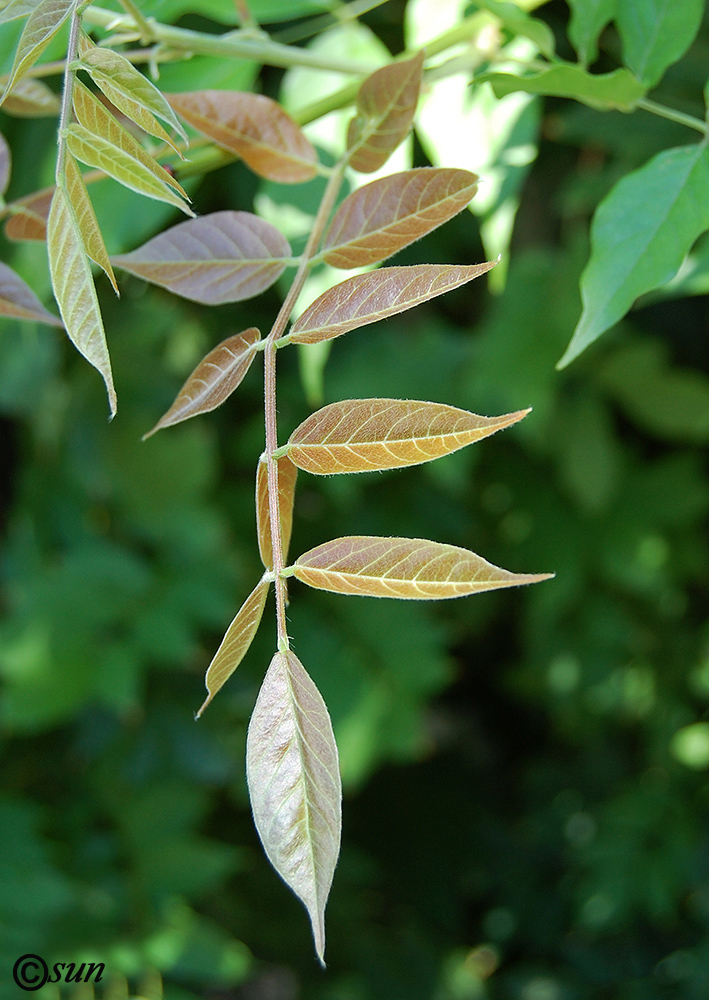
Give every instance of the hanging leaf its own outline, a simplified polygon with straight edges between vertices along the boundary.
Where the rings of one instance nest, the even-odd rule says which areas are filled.
[[[455,546],[422,539],[351,536],[329,541],[301,555],[292,567],[295,577],[312,587],[337,593],[405,599],[441,599],[458,597],[480,592],[538,582],[551,578],[553,574],[514,574],[491,564],[471,551]]]
[[[337,749],[327,708],[317,688],[294,653],[275,653],[264,679],[248,728],[246,754],[247,779],[255,824],[266,853],[274,868],[305,905],[311,921],[317,955],[323,965],[325,943],[324,912],[339,852],[341,829],[341,787]]]
[[[47,220],[55,188],[51,187],[40,191],[14,202],[8,207],[11,213],[5,224],[4,231],[7,238],[14,241],[35,240],[42,241],[46,239]]]
[[[295,491],[298,470],[287,455],[277,458],[279,510],[283,559],[286,560],[291,537]],[[256,505],[257,533],[260,556],[265,567],[270,571],[273,567],[273,556],[268,492],[267,465],[265,455],[262,455],[258,465],[256,483]]]
[[[262,579],[247,598],[228,628],[220,645],[206,672],[205,681],[208,696],[196,714],[196,718],[200,717],[215,695],[238,667],[246,654],[255,636],[261,621],[270,583]]]
[[[94,81],[111,103],[146,132],[166,142],[179,153],[176,145],[157,119],[164,121],[187,143],[187,136],[182,126],[164,95],[127,59],[116,51],[83,42],[81,54],[80,67],[88,72]]]
[[[342,400],[328,405],[310,415],[290,436],[288,456],[298,468],[319,475],[362,472],[404,467],[423,463],[453,452],[515,423],[528,414],[530,409],[491,418],[480,416],[455,407],[435,402],[391,399]]]
[[[0,100],[0,106],[15,85],[35,63],[77,4],[78,0],[40,0],[29,16],[19,40],[13,64]]]
[[[205,356],[186,381],[172,405],[151,431],[143,435],[143,441],[160,429],[176,424],[189,418],[215,409],[225,401],[243,380],[256,355],[256,346],[260,340],[260,332],[255,328],[249,328],[241,333],[227,338]]]
[[[349,278],[320,295],[297,320],[285,340],[291,342],[312,344],[338,337],[352,330],[394,315],[460,286],[490,270],[497,261],[468,266],[423,264],[419,265],[384,268]]]
[[[38,321],[59,327],[63,326],[60,319],[48,311],[44,307],[30,287],[8,266],[0,261],[0,315],[17,319]]]
[[[357,96],[357,113],[350,123],[347,139],[350,166],[359,172],[368,173],[378,170],[407,135],[411,127],[418,100],[422,74],[424,55],[421,51],[410,59],[389,64],[371,74],[363,83]]]
[[[0,133],[0,199],[4,195],[7,189],[11,175],[12,162],[10,149],[3,135]]]
[[[71,153],[67,153],[65,164],[67,193],[75,214],[86,253],[92,260],[102,268],[112,285],[117,295],[119,294],[115,277],[98,223],[81,171]]]
[[[169,95],[170,103],[190,125],[223,148],[239,155],[250,168],[260,176],[279,183],[300,183],[311,179],[317,175],[317,153],[300,128],[276,102],[263,95],[232,91],[204,90]]]
[[[31,78],[25,77],[14,85],[12,90],[4,99],[3,110],[12,116],[32,118],[39,117],[53,117],[59,113],[61,103],[58,95],[42,82]]]
[[[394,174],[358,188],[343,201],[333,219],[323,243],[324,262],[344,269],[376,263],[390,256],[444,223],[465,208],[477,191],[478,177],[465,169],[429,168],[416,169]]]
[[[102,375],[107,388],[111,417],[115,416],[117,402],[103,324],[89,264],[85,252],[78,222],[66,190],[60,185],[55,191],[48,220],[47,239],[50,270],[53,290],[69,337],[80,352]]]
[[[187,198],[186,193],[179,183],[122,127],[104,106],[92,93],[76,79],[73,90],[73,105],[79,125],[70,125],[66,131],[67,141],[77,158],[90,165],[98,167],[126,186],[143,194],[175,205],[190,216],[194,214],[181,198]],[[169,188],[182,197],[178,197]]]
[[[210,305],[239,301],[256,296],[273,284],[284,271],[290,259],[290,245],[277,229],[251,213],[235,211],[223,211],[209,214],[177,225],[160,234],[131,253],[114,257],[113,263],[144,279],[191,300]]]

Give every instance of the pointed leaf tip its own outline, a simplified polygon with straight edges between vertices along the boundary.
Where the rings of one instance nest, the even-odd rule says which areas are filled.
[[[255,824],[265,851],[274,868],[305,905],[310,918],[318,958],[324,966],[325,937],[324,914],[339,852],[341,831],[341,787],[337,748],[329,715],[321,694],[294,653],[275,653],[264,679],[248,728],[246,754],[247,780]]]

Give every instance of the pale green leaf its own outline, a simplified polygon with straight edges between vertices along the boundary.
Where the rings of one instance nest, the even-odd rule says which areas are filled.
[[[78,0],[41,0],[30,14],[21,35],[14,60],[0,103],[1,105],[13,87],[27,72],[38,59],[51,40],[69,16],[76,5]]]
[[[77,218],[65,188],[60,185],[55,191],[48,219],[47,242],[52,286],[68,336],[80,352],[102,375],[108,394],[111,416],[116,413],[116,397],[103,324],[90,267],[86,256]]]
[[[86,253],[93,261],[101,267],[111,283],[117,295],[119,294],[115,277],[93,207],[81,172],[71,153],[68,153],[65,161],[67,193],[76,217]]]
[[[10,2],[5,4],[0,12],[0,24],[6,23],[26,16],[32,13],[38,5],[39,0],[10,0]]]
[[[34,118],[39,117],[53,117],[57,115],[60,109],[60,98],[48,86],[41,81],[27,76],[15,83],[11,92],[4,97],[3,112],[18,117]]]
[[[341,787],[337,748],[327,708],[317,688],[294,653],[275,653],[264,679],[248,728],[246,754],[247,780],[255,824],[266,853],[274,868],[305,905],[311,921],[317,955],[323,965],[325,944],[324,913],[339,853],[341,830]]]
[[[568,29],[568,36],[578,54],[580,61],[585,65],[589,65],[596,60],[598,53],[597,41],[602,31],[616,16],[617,0],[567,0],[571,13]]]
[[[559,367],[567,365],[606,330],[622,318],[639,296],[668,282],[676,273],[695,241],[709,226],[709,148],[703,144],[664,150],[638,170],[622,178],[601,203],[596,211],[591,228],[591,256],[581,278],[583,313]]]
[[[654,87],[661,79],[667,68],[679,60],[693,42],[701,23],[705,0],[641,0],[617,0],[616,24],[623,44],[623,60],[647,88]]]
[[[613,109],[631,111],[647,90],[626,68],[603,74],[590,74],[580,66],[572,64],[560,64],[526,76],[520,76],[504,73],[490,73],[481,78],[490,82],[497,97],[503,97],[508,94],[519,91],[529,93],[571,98],[596,109],[605,110]]]

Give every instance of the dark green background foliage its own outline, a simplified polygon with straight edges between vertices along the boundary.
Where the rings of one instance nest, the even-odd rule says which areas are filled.
[[[400,534],[460,544],[515,572],[556,571],[556,580],[530,588],[432,604],[327,596],[292,583],[290,617],[294,648],[324,693],[340,744],[345,787],[343,850],[328,909],[328,972],[314,963],[306,914],[268,866],[252,826],[243,772],[246,724],[275,640],[271,613],[243,664],[198,724],[205,669],[231,616],[259,577],[252,481],[264,438],[258,365],[223,409],[140,443],[198,359],[219,340],[252,324],[266,330],[279,302],[275,292],[239,307],[199,308],[127,277],[116,303],[104,278],[98,282],[122,405],[109,426],[101,381],[53,328],[3,321],[0,333],[2,488],[0,902],[0,985],[9,997],[11,963],[26,951],[57,961],[100,960],[150,998],[162,973],[166,1000],[657,1000],[707,1000],[709,985],[709,757],[703,721],[709,712],[708,539],[709,359],[705,297],[645,301],[562,373],[555,370],[580,313],[578,278],[587,256],[589,218],[616,179],[668,146],[694,141],[688,130],[645,113],[601,112],[550,98],[542,107],[540,150],[524,187],[504,293],[492,296],[483,280],[400,318],[352,333],[335,343],[324,374],[324,400],[377,395],[443,400],[486,415],[534,406],[524,423],[438,463],[404,471],[323,480],[300,474],[292,552],[341,534]],[[138,244],[173,216],[107,184],[96,200],[111,250]],[[11,198],[49,183],[54,123],[2,119],[16,159]],[[396,263],[483,260],[476,220],[467,212],[396,259]],[[664,102],[698,114],[709,46],[708,28],[658,88]],[[209,175],[194,194],[197,211],[250,207],[258,184],[239,164]],[[280,354],[279,419],[282,439],[308,412],[295,349]],[[49,291],[42,245],[2,246],[3,256],[42,292]],[[401,46],[403,4],[391,3],[366,19],[396,52]],[[565,4],[540,9],[568,59]],[[612,34],[598,68],[611,69]],[[277,95],[278,72],[268,72],[264,85]]]

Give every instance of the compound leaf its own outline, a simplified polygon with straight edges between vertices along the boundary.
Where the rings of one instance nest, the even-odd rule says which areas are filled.
[[[317,173],[317,153],[300,128],[276,102],[263,95],[234,91],[204,90],[169,95],[170,103],[190,125],[223,148],[239,155],[254,172],[263,177],[279,183],[299,183],[312,179]]]
[[[654,87],[660,80],[668,67],[678,61],[693,42],[701,23],[704,6],[703,0],[648,0],[640,5],[633,0],[617,0],[616,24],[623,44],[623,61],[647,88]]]
[[[47,238],[49,261],[52,285],[67,333],[79,351],[102,374],[108,393],[111,416],[116,413],[116,397],[103,324],[89,264],[86,256],[77,218],[65,188],[60,185],[55,191],[48,219]]]
[[[14,84],[12,91],[4,99],[3,110],[7,113],[14,116],[31,118],[56,116],[60,109],[60,98],[41,81],[26,77]]]
[[[66,168],[66,182],[67,192],[76,217],[86,253],[93,261],[101,267],[110,281],[117,295],[119,294],[115,277],[99,226],[81,171],[71,153],[67,153],[65,164]]]
[[[38,4],[39,0],[10,0],[10,2],[5,4],[0,12],[0,24],[6,23],[26,16],[34,10]]]
[[[560,64],[527,76],[520,76],[504,73],[492,73],[480,78],[491,83],[496,97],[501,98],[510,93],[521,91],[527,93],[572,98],[595,109],[632,111],[647,88],[626,68],[603,74],[592,74],[576,64]]]
[[[225,401],[243,380],[256,355],[255,346],[260,341],[260,331],[255,328],[250,328],[226,339],[206,355],[185,382],[172,405],[151,431],[144,435],[143,441],[160,429],[176,424],[189,418],[215,409]]]
[[[310,550],[299,557],[291,568],[296,578],[312,587],[337,593],[405,599],[441,599],[458,597],[480,592],[538,582],[550,578],[553,574],[515,574],[495,566],[469,550],[424,539],[348,536],[329,541]]]
[[[337,749],[327,708],[317,688],[294,653],[275,653],[264,679],[248,728],[246,752],[247,779],[255,824],[266,853],[274,868],[305,905],[311,921],[317,955],[323,965],[325,943],[324,912],[339,852],[341,829],[341,787]]]
[[[0,198],[5,194],[10,180],[12,164],[10,149],[3,135],[0,133]]]
[[[287,338],[288,342],[305,343],[316,343],[338,337],[350,331],[404,311],[455,288],[489,271],[497,261],[467,266],[427,264],[384,268],[349,278],[328,290],[316,299],[295,322]]]
[[[591,227],[591,254],[581,279],[583,313],[559,367],[564,367],[624,315],[639,296],[666,283],[673,277],[698,236],[709,227],[709,148],[703,144],[664,150],[642,167],[621,179],[597,208]]]
[[[299,468],[317,475],[353,473],[404,467],[423,463],[453,452],[517,422],[531,411],[524,410],[492,418],[480,416],[449,405],[426,401],[387,399],[342,400],[328,405],[312,414],[294,430],[288,441],[290,459]]]
[[[273,284],[283,272],[290,258],[290,247],[284,236],[270,224],[251,213],[227,210],[213,213],[181,223],[165,231],[130,253],[112,258],[115,264],[148,281],[160,285],[181,296],[208,305],[244,300],[256,296]]]
[[[325,263],[344,269],[375,263],[390,256],[444,223],[465,208],[476,192],[478,176],[462,169],[424,167],[397,173],[362,186],[345,198],[334,217],[323,242]]]
[[[45,309],[35,294],[19,275],[4,263],[0,262],[0,316],[12,317],[18,319],[33,320],[60,327],[64,326],[60,319]]]
[[[347,140],[350,167],[360,172],[369,173],[378,170],[385,162],[409,132],[417,105],[422,75],[424,55],[421,51],[410,59],[392,63],[374,72],[363,83],[357,96],[357,113],[349,125]]]
[[[295,491],[298,469],[286,454],[276,459],[278,482],[279,511],[283,557],[286,560],[291,537]],[[273,558],[266,457],[262,455],[258,465],[256,483],[256,507],[257,533],[260,555],[264,566],[271,571],[273,567]]]
[[[47,220],[55,188],[51,187],[34,193],[14,202],[9,206],[10,214],[5,224],[4,232],[8,239],[15,241],[31,240],[44,241],[46,237]]]
[[[262,617],[268,590],[270,585],[268,581],[261,580],[244,602],[228,628],[220,645],[206,672],[205,681],[208,696],[196,714],[196,718],[200,717],[215,695],[238,667],[246,654],[256,634]]]
[[[75,7],[79,0],[41,0],[31,12],[20,37],[13,64],[0,100],[1,105],[16,84],[34,64]]]

